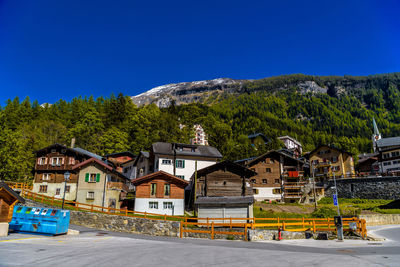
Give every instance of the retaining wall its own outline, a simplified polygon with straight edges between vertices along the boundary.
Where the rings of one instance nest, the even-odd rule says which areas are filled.
[[[366,221],[367,226],[387,225],[396,224],[400,224],[400,214],[372,214],[370,215],[359,215],[358,218],[363,219],[367,220]]]

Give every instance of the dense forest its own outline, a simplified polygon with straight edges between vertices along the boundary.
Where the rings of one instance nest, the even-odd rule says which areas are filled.
[[[153,104],[141,107],[135,106],[129,97],[121,94],[104,98],[78,97],[69,102],[61,100],[51,105],[40,106],[38,102],[27,98],[22,101],[17,97],[7,101],[0,111],[0,179],[11,180],[21,180],[30,179],[34,162],[34,151],[54,143],[69,144],[71,139],[75,137],[77,146],[102,155],[119,151],[129,150],[136,153],[142,150],[148,150],[152,143],[159,141],[188,143],[193,134],[193,124],[201,124],[208,135],[210,145],[217,147],[226,159],[234,160],[259,154],[267,150],[282,146],[275,137],[283,135],[293,136],[303,144],[305,151],[309,151],[321,144],[333,144],[356,155],[362,152],[371,152],[372,118],[375,118],[384,137],[400,135],[400,74],[393,74],[363,77],[322,77],[299,75],[289,75],[249,82],[240,94],[223,94],[218,97],[218,101],[180,105],[172,105],[167,108],[159,108]],[[311,79],[318,84],[329,88],[328,93],[304,93],[295,86],[296,82]],[[262,132],[273,140],[267,147],[254,148],[248,139],[247,134]],[[345,88],[340,92],[334,91],[336,88]]]

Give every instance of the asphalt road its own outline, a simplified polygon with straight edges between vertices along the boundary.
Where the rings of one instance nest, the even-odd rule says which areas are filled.
[[[81,234],[76,236],[66,236],[46,237],[15,234],[9,238],[0,240],[0,266],[115,266],[204,266],[310,266],[400,266],[400,227],[376,229],[374,234],[391,239],[383,242],[353,241],[338,242],[334,241],[318,241],[312,240],[277,242],[253,242],[167,238],[153,237],[130,234],[101,231],[80,227]]]

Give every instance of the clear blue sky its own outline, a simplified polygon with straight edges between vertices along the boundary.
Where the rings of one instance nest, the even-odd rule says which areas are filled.
[[[39,0],[0,0],[0,106],[8,99],[19,95],[21,100],[27,96],[34,100],[51,103],[61,99],[69,100],[80,95],[107,96],[121,92],[128,95],[135,95],[159,85],[170,83],[226,77],[239,79],[250,78],[255,79],[284,74],[299,73],[318,75],[365,75],[400,71],[400,0],[355,1],[347,0],[323,1],[290,1],[286,0],[262,1],[217,1],[189,1],[165,1]]]

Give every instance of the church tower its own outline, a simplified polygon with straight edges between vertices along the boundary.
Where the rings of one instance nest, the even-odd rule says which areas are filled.
[[[376,141],[381,139],[382,138],[377,126],[376,122],[374,118],[373,116],[373,126],[374,132],[372,136],[373,149],[375,153],[376,151]]]

